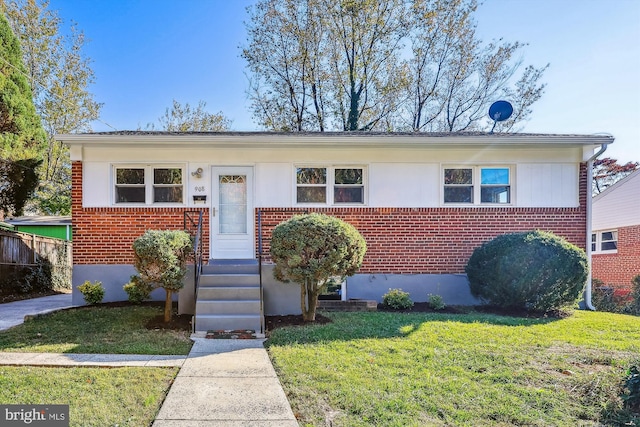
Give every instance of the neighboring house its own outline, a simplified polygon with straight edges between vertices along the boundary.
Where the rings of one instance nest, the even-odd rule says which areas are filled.
[[[629,293],[632,278],[640,274],[640,170],[637,170],[608,188],[601,193],[593,197],[591,248],[592,252],[592,277],[602,281],[605,285],[612,286],[617,294],[623,296]]]
[[[22,217],[7,218],[6,222],[13,226],[16,231],[33,234],[46,237],[51,237],[71,241],[72,239],[72,223],[71,216],[20,216]]]
[[[407,290],[414,301],[426,301],[429,293],[441,295],[447,304],[473,304],[478,302],[471,296],[464,268],[474,249],[499,234],[536,229],[549,230],[585,249],[590,231],[587,215],[590,193],[590,162],[597,150],[613,142],[611,136],[593,135],[470,134],[286,133],[197,133],[117,132],[107,133],[60,135],[56,138],[70,147],[72,166],[72,208],[74,247],[74,304],[82,304],[82,297],[75,288],[86,280],[100,280],[107,289],[106,300],[126,299],[122,286],[134,272],[131,244],[148,229],[182,229],[185,211],[201,210],[204,214],[204,260],[240,259],[247,263],[257,258],[261,247],[266,255],[263,267],[264,305],[267,314],[299,314],[299,287],[273,280],[268,255],[271,228],[296,213],[312,211],[333,215],[352,223],[367,240],[368,250],[359,273],[347,279],[347,298],[379,300],[391,287]],[[190,283],[180,294],[183,313],[201,310],[205,293],[201,288],[195,304]],[[229,304],[212,304],[218,312],[235,310]],[[216,280],[206,277],[206,287]]]

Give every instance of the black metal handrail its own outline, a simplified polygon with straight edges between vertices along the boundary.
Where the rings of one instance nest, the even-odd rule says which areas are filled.
[[[202,231],[203,213],[202,209],[197,211],[184,211],[184,230],[188,232],[193,239],[194,271],[194,299],[197,298],[200,276],[202,271],[203,259],[203,229]]]

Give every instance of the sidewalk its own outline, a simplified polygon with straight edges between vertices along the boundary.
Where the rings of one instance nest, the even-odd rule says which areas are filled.
[[[175,380],[160,410],[152,427],[248,427],[299,427],[263,344],[264,339],[242,340],[210,339],[196,337],[191,351]]]
[[[43,297],[24,300],[0,304],[0,331],[23,323],[25,315],[35,315],[70,307],[73,306],[71,293],[67,294],[61,294]]]
[[[155,367],[172,366],[180,369],[151,427],[299,427],[264,346],[264,339],[210,339],[192,335],[194,344],[188,356],[93,354],[18,353],[0,352],[0,365],[124,367],[122,366]],[[24,316],[39,314],[71,306],[71,295],[57,295],[53,296],[0,304],[0,330],[23,323]]]

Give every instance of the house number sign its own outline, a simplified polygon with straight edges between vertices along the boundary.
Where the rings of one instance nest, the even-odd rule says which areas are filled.
[[[195,186],[195,192],[204,192],[205,190],[205,186]]]

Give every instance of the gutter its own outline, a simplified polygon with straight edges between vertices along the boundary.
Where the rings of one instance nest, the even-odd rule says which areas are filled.
[[[585,291],[584,299],[586,308],[595,312],[596,310],[592,303],[592,252],[591,248],[592,222],[592,196],[590,196],[592,189],[593,173],[592,169],[594,160],[606,151],[608,145],[612,143],[613,139],[611,141],[602,143],[599,151],[590,157],[587,161],[587,181],[586,185],[587,195],[586,218],[586,254],[589,265],[589,269]]]

